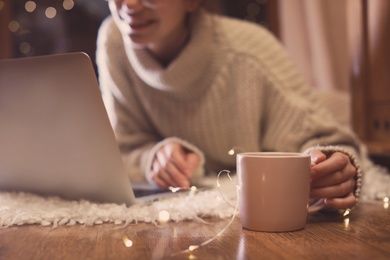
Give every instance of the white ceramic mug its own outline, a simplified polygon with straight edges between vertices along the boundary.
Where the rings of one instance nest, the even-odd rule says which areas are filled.
[[[306,223],[308,211],[316,210],[324,205],[315,204],[309,207],[310,177],[310,170],[311,164],[310,155],[299,153],[259,152],[251,153],[239,153],[237,156],[237,170],[238,184],[240,188],[239,195],[239,201],[240,217],[243,228],[256,231],[275,232],[282,232],[293,231],[303,229]]]

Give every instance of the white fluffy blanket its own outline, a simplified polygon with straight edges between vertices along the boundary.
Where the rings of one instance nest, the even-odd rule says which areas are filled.
[[[126,225],[139,222],[156,223],[170,221],[181,221],[188,220],[203,221],[202,218],[209,217],[225,218],[232,217],[235,212],[234,207],[236,200],[235,186],[230,183],[226,183],[225,188],[220,191],[216,188],[208,190],[184,192],[172,197],[164,198],[153,202],[136,204],[130,207],[124,205],[112,204],[99,204],[84,200],[76,201],[70,201],[62,199],[58,197],[42,197],[34,194],[21,192],[17,193],[7,192],[0,192],[0,227],[7,227],[19,225],[34,224],[55,227],[62,225],[74,225],[79,224],[89,226],[106,223],[112,223],[118,225]]]

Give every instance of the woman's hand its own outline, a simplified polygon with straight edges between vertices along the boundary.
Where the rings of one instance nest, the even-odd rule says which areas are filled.
[[[352,165],[348,155],[340,152],[336,152],[332,154],[327,158],[325,154],[318,150],[311,151],[311,161],[315,164],[311,169],[311,184],[310,199],[316,199],[325,198],[325,204],[338,209],[352,208],[356,203],[356,199],[354,195],[355,181],[355,177],[357,173],[356,168]]]
[[[197,167],[199,166],[200,160],[199,156],[195,153],[185,148],[179,144],[175,142],[171,142],[166,144],[162,147],[156,152],[155,157],[152,164],[152,179],[160,188],[165,189],[171,186],[174,187],[181,187],[188,188],[190,184],[189,181]]]

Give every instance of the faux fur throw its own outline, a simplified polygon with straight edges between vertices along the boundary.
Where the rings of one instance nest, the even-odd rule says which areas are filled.
[[[157,224],[160,222],[173,221],[177,222],[186,220],[203,221],[202,218],[208,217],[225,218],[233,216],[234,212],[234,207],[236,199],[235,186],[230,183],[220,182],[225,184],[220,186],[226,187],[220,191],[215,188],[208,190],[184,192],[174,196],[147,203],[140,203],[127,208],[125,205],[111,204],[99,204],[84,200],[76,201],[69,201],[56,197],[43,197],[28,193],[24,193],[0,192],[0,227],[7,227],[19,225],[34,224],[55,227],[63,225],[71,226],[77,224],[89,226],[106,223],[112,223],[118,225],[127,225],[131,223],[144,222]]]

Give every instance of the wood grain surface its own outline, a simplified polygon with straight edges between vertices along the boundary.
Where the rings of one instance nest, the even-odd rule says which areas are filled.
[[[227,225],[230,219],[206,219],[207,223],[196,222],[192,221],[176,223],[172,222],[157,225],[141,223],[128,225],[124,227],[107,224],[95,226],[75,226],[54,228],[33,225],[7,228],[0,229],[0,259],[164,259],[304,259],[390,259],[390,210],[387,203],[379,202],[365,202],[358,205],[346,219],[338,213],[317,213],[308,217],[307,225],[303,230],[284,233],[272,233],[256,232],[242,229],[239,218],[235,219],[232,225],[220,236],[210,243],[190,253],[175,254],[186,249],[191,245],[197,245],[213,237]],[[133,243],[131,247],[126,246],[129,242]]]

